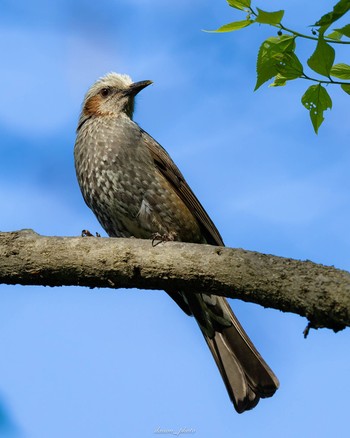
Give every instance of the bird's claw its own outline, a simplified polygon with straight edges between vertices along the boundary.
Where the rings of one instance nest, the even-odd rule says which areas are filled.
[[[81,237],[100,237],[102,236],[97,232],[96,231],[95,236],[88,230],[84,229],[81,233]]]
[[[161,234],[157,232],[152,235],[152,247],[154,247],[163,242],[163,243],[175,240],[177,233],[172,231],[172,232]]]

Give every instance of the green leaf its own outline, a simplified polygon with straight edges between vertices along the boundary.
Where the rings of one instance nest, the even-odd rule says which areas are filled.
[[[205,32],[212,33],[216,33],[229,32],[241,29],[250,25],[255,22],[252,20],[241,20],[243,21],[238,21],[234,22],[224,25],[219,28],[215,30],[205,30]]]
[[[331,76],[337,77],[338,78],[347,80],[350,79],[350,65],[349,65],[342,63],[338,63],[340,64],[336,64],[332,67],[330,72]]]
[[[280,37],[271,37],[264,41],[260,47],[258,54],[257,65],[257,80],[256,84],[255,89],[256,90],[264,83],[278,74],[277,64],[279,62],[275,55],[287,53],[292,53],[295,48],[295,36],[283,35]]]
[[[277,74],[274,80],[275,81],[268,86],[270,87],[285,86],[288,79],[279,74]]]
[[[329,26],[340,18],[349,10],[350,10],[350,1],[348,0],[340,0],[339,2],[335,4],[332,11],[322,16],[320,20],[318,20],[315,24],[315,26],[325,26],[329,27]]]
[[[334,31],[329,34],[325,36],[329,39],[332,39],[336,41],[342,40],[341,39],[343,35],[343,34],[337,31]]]
[[[307,63],[311,69],[321,75],[328,77],[335,58],[335,50],[329,44],[325,42],[323,38],[319,38],[316,48],[314,52],[308,60]]]
[[[244,10],[250,7],[251,3],[251,0],[227,0],[227,3],[232,7],[240,10]]]
[[[278,62],[276,67],[279,74],[283,77],[289,80],[295,79],[301,77],[303,73],[303,67],[295,53],[291,51],[291,53],[276,54],[274,57]]]
[[[267,12],[257,8],[258,14],[258,15],[255,20],[256,22],[264,24],[271,24],[271,25],[280,23],[282,19],[284,14],[284,10],[281,10],[273,12]]]
[[[350,84],[342,84],[341,87],[343,90],[344,91],[348,94],[350,95]]]
[[[337,29],[334,30],[337,32],[338,32],[347,37],[350,38],[350,24],[347,25],[341,28]]]
[[[309,112],[312,123],[316,134],[324,119],[323,112],[329,108],[332,108],[332,101],[328,93],[324,87],[320,84],[310,86],[302,97],[301,101],[304,106]]]

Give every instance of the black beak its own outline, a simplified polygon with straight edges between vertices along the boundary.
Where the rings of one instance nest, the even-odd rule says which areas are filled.
[[[136,96],[141,90],[150,85],[153,83],[151,80],[146,80],[142,81],[136,82],[132,84],[125,90],[125,94],[131,96]]]

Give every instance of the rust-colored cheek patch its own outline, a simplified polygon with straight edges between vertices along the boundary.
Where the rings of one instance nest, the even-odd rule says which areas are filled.
[[[101,110],[101,96],[97,95],[88,99],[85,104],[84,109],[84,114],[88,116],[95,115],[101,115],[105,114]]]

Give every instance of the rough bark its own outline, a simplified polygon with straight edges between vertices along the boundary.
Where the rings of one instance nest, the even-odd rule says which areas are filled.
[[[300,261],[238,249],[174,242],[162,243],[154,247],[149,240],[82,237],[43,237],[30,230],[23,230],[14,232],[0,233],[0,283],[10,284],[55,286],[76,285],[91,287],[159,289],[173,291],[180,290],[188,292],[206,292],[256,303],[264,306],[295,313],[307,317],[312,327],[327,327],[336,331],[350,325],[350,273],[308,261]]]

